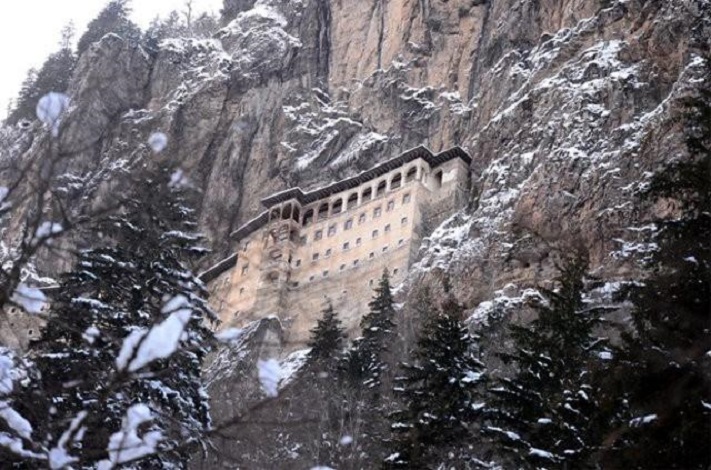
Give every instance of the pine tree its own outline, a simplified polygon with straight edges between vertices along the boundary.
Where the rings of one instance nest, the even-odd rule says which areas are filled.
[[[540,289],[545,299],[535,309],[539,316],[528,325],[510,325],[510,332],[515,344],[513,352],[500,355],[506,364],[515,364],[517,370],[511,378],[500,378],[492,389],[487,411],[488,423],[483,429],[484,434],[492,437],[501,453],[505,454],[520,468],[585,468],[598,440],[596,423],[598,418],[597,389],[592,379],[592,374],[597,366],[604,342],[593,334],[593,328],[601,322],[597,309],[586,308],[583,301],[584,277],[588,266],[585,255],[577,255],[564,263],[556,280],[559,286],[558,290]]]
[[[473,356],[474,340],[461,320],[463,308],[450,298],[444,304],[441,312],[431,313],[422,328],[413,356],[414,362],[401,364],[404,374],[396,379],[395,392],[402,397],[404,407],[391,415],[391,428],[395,436],[390,446],[390,452],[385,462],[387,467],[418,468],[437,468],[446,463],[445,469],[462,462],[463,456],[457,449],[472,437],[467,424],[474,419],[484,404],[479,403],[477,389],[484,379],[484,365]]]
[[[206,251],[199,245],[200,237],[192,233],[196,227],[193,211],[187,207],[184,190],[170,186],[170,173],[165,169],[139,183],[135,193],[125,200],[123,213],[100,222],[96,228],[112,239],[98,247],[81,251],[75,269],[64,276],[48,322],[40,339],[30,347],[38,375],[30,381],[17,400],[18,406],[32,423],[37,441],[48,440],[47,449],[55,446],[71,420],[83,412],[89,413],[81,425],[86,428],[84,439],[69,449],[70,454],[81,459],[75,468],[92,468],[97,461],[106,458],[106,449],[110,436],[119,430],[127,409],[138,402],[148,405],[157,418],[150,429],[162,431],[164,437],[160,445],[161,455],[142,460],[138,468],[183,468],[192,450],[190,445],[175,447],[177,443],[196,442],[209,425],[208,404],[200,379],[201,365],[209,349],[211,334],[204,322],[215,318],[204,299],[205,288],[185,263]],[[132,374],[118,365],[117,357],[126,337],[140,328],[148,329],[166,319],[172,312],[168,303],[188,304],[192,313],[180,341],[180,347],[171,357],[156,360]]]
[[[361,321],[362,337],[358,338],[347,353],[344,366],[347,377],[352,382],[377,391],[380,387],[383,373],[388,367],[383,359],[383,353],[387,348],[386,339],[393,333],[395,325],[394,321],[395,311],[388,272],[385,270],[375,290],[375,295],[369,304],[369,313],[364,316]]]
[[[85,32],[80,38],[77,47],[77,52],[80,57],[93,43],[100,41],[106,34],[113,33],[117,34],[128,41],[137,42],[141,40],[141,32],[137,25],[130,20],[129,16],[131,12],[130,5],[130,0],[111,0],[95,19],[90,22]]]
[[[650,276],[630,290],[629,300],[635,305],[632,314],[634,330],[623,337],[625,342],[616,355],[611,381],[606,382],[608,395],[619,403],[618,409],[628,417],[612,434],[617,438],[604,455],[605,461],[611,466],[631,468],[665,468],[706,469],[711,467],[711,454],[708,446],[711,441],[711,379],[708,372],[711,361],[707,353],[711,348],[711,90],[707,83],[689,103],[686,130],[689,159],[670,165],[654,177],[645,195],[650,202],[675,200],[678,205],[678,216],[672,220],[660,220],[656,222],[658,230],[654,240],[658,247],[646,264]],[[711,71],[711,57],[706,57],[708,75]]]
[[[309,363],[322,363],[332,361],[342,349],[346,337],[340,321],[330,301],[324,310],[322,318],[318,320],[317,324],[311,331],[311,338],[308,344],[310,351],[308,357]]]
[[[50,92],[59,92],[63,93],[67,91],[76,65],[76,57],[71,48],[71,42],[73,34],[73,26],[70,24],[62,30],[62,36],[59,50],[49,56],[42,66],[39,71],[31,69],[21,87],[16,106],[7,118],[8,124],[15,124],[24,119],[29,120],[35,120],[37,102],[41,97]]]

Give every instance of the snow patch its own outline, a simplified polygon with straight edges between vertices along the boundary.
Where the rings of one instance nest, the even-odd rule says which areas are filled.
[[[30,287],[23,283],[20,283],[11,297],[11,301],[22,307],[27,313],[34,314],[42,313],[48,307],[46,295],[39,289]]]

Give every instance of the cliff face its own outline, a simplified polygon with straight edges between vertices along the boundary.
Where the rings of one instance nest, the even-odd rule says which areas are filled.
[[[466,147],[474,158],[473,171],[477,181],[462,247],[428,253],[425,265],[445,265],[462,272],[462,294],[473,305],[512,280],[527,283],[540,278],[541,263],[554,243],[579,237],[592,251],[594,266],[604,264],[611,275],[625,275],[628,245],[649,213],[636,202],[635,192],[661,163],[683,154],[680,101],[700,83],[701,60],[695,52],[709,46],[708,3],[701,1],[659,2],[655,1],[593,2],[580,0],[494,1],[367,0],[356,2],[333,0],[225,0],[226,26],[211,40],[177,39],[163,42],[157,51],[146,52],[111,34],[83,55],[70,91],[76,105],[66,120],[61,146],[78,153],[68,170],[78,174],[116,164],[116,159],[147,158],[146,137],[156,129],[167,133],[169,145],[162,157],[176,159],[202,191],[201,224],[220,254],[229,253],[228,233],[259,212],[259,198],[290,185],[313,186],[352,174],[410,147],[425,143],[435,151],[457,144]]]
[[[219,255],[230,254],[229,233],[259,212],[261,197],[290,186],[314,187],[358,172],[421,143],[436,151],[459,144],[472,154],[473,189],[467,210],[442,225],[424,245],[407,285],[432,284],[443,274],[450,274],[455,292],[475,320],[485,322],[488,314],[525,301],[528,288],[549,278],[552,252],[579,243],[590,249],[593,270],[610,282],[635,275],[635,261],[644,251],[649,219],[664,207],[647,207],[637,199],[639,191],[663,163],[684,156],[684,100],[704,84],[702,51],[711,49],[711,5],[706,0],[225,0],[225,27],[211,40],[177,39],[162,42],[157,51],[146,51],[109,34],[82,56],[70,91],[75,104],[63,125],[60,147],[76,155],[65,170],[78,176],[119,168],[137,159],[174,158],[202,191],[201,224]],[[151,155],[145,141],[156,130],[168,135],[168,148],[158,157]],[[39,151],[22,135],[14,151]]]

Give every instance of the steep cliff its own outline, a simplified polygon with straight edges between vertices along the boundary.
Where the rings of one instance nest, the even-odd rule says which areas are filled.
[[[225,0],[223,27],[212,39],[168,39],[151,51],[109,34],[81,56],[69,91],[73,105],[63,123],[59,148],[72,156],[63,169],[79,183],[102,172],[113,172],[143,161],[175,160],[201,192],[200,221],[215,250],[213,261],[231,253],[229,233],[259,212],[261,197],[295,184],[307,189],[354,174],[411,147],[423,144],[436,151],[459,144],[471,153],[474,187],[466,210],[444,223],[426,241],[401,295],[423,284],[437,285],[444,274],[452,279],[452,288],[476,325],[525,302],[535,284],[549,280],[554,252],[582,243],[590,252],[593,271],[609,283],[600,296],[636,273],[653,217],[670,208],[646,205],[637,198],[654,171],[669,161],[684,157],[684,100],[706,84],[703,53],[711,48],[711,4],[705,0]],[[16,144],[0,151],[16,157],[43,151],[37,126],[10,132]],[[168,146],[159,156],[151,155],[146,140],[156,130],[167,134]],[[227,415],[242,407],[226,402],[217,407]],[[110,186],[96,193],[98,198],[111,198]]]

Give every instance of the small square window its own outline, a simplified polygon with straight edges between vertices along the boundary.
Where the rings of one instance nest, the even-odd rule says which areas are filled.
[[[343,264],[340,266],[340,270],[342,271],[345,270],[346,266],[347,265]]]
[[[374,230],[372,233],[372,238],[377,238],[379,236],[379,232],[378,230]]]
[[[408,218],[407,217],[403,217],[401,220],[401,225],[406,225],[408,221]]]
[[[369,253],[369,258],[372,258],[370,259],[374,258],[374,252],[370,252],[372,253]]]
[[[404,239],[400,239],[398,242],[398,245],[403,245],[404,241]]]
[[[346,221],[344,225],[344,230],[349,230],[352,228],[353,224],[353,220],[351,219],[350,219]]]
[[[385,232],[390,232],[391,229],[391,225],[389,224],[387,224],[384,229]]]
[[[373,284],[373,280],[371,280],[373,279],[369,280],[369,286],[372,286]]]
[[[241,274],[244,275],[248,272],[249,268],[249,266],[250,265],[246,264],[242,267]]]
[[[324,270],[326,271],[323,271],[322,275],[324,276],[322,277],[327,277],[329,275],[329,271],[328,270]]]
[[[373,210],[373,218],[377,218],[381,216],[382,211],[381,207],[378,207]]]
[[[343,250],[346,251],[344,250],[349,250],[350,247],[349,242],[347,242],[343,244]]]
[[[384,252],[388,251],[388,246],[386,246],[382,248],[382,252]]]
[[[240,288],[239,295],[240,293],[240,296],[244,293],[245,289],[246,288]]]
[[[392,200],[387,203],[387,211],[391,211],[393,210],[395,206],[395,202]]]
[[[325,255],[326,257],[330,257],[332,252],[332,250],[331,249],[327,249]]]
[[[300,243],[302,244],[306,244],[308,240],[307,236],[301,236],[300,239]]]
[[[319,259],[319,253],[314,253],[312,256],[312,260],[315,261]]]
[[[301,264],[301,260],[299,259],[300,260],[296,260],[295,265],[297,267],[299,267]]]
[[[359,216],[358,223],[360,224],[364,223],[366,220],[366,215],[367,214],[363,213]]]
[[[318,240],[322,239],[323,235],[323,231],[321,230],[317,230],[314,235],[314,240]]]
[[[309,281],[313,281],[315,279],[315,275],[314,277],[313,275],[309,277]]]
[[[405,204],[409,203],[411,199],[411,195],[408,193],[404,195],[402,200],[403,204]]]
[[[360,237],[356,239],[356,246],[360,246],[362,242],[362,240]]]
[[[357,266],[359,264],[359,260],[357,259],[353,261],[353,266]]]
[[[393,275],[397,275],[399,270],[398,269],[394,269],[393,271]]]
[[[333,225],[328,228],[328,235],[329,237],[335,235],[336,233],[336,225]]]

